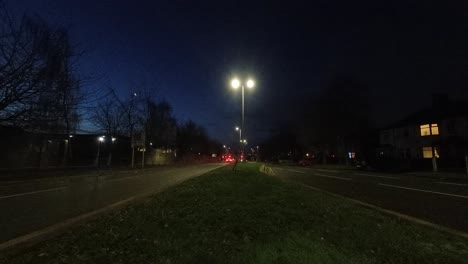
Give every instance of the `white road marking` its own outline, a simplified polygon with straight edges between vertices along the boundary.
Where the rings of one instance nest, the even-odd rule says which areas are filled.
[[[337,173],[340,171],[333,170],[319,169],[316,170],[320,171],[329,172]]]
[[[401,179],[397,177],[385,176],[370,174],[359,173],[355,173],[353,174],[359,175],[371,177],[383,178],[392,179]]]
[[[451,234],[457,235],[468,239],[468,233],[467,233],[439,225],[417,218],[394,211],[382,208],[375,205],[364,202],[331,192],[315,187],[298,182],[292,181],[298,184],[307,188],[327,194],[336,197],[347,200],[366,207],[388,214],[396,216],[418,224],[424,225],[438,230],[442,230]]]
[[[314,175],[322,177],[332,178],[336,179],[345,180],[352,181],[351,179],[347,178],[340,177],[327,175],[314,173]]]
[[[104,207],[81,215],[68,219],[64,221],[34,232],[0,243],[0,251],[17,245],[23,243],[30,241],[34,241],[34,239],[40,240],[44,240],[44,237],[58,231],[69,227],[75,224],[97,215],[101,214],[109,210],[128,204],[133,201],[137,199],[137,196],[134,196],[109,205]],[[141,194],[139,197],[143,197]]]
[[[450,185],[463,186],[468,186],[468,184],[455,183],[449,182],[437,182],[435,183],[442,184]]]
[[[115,181],[124,180],[128,179],[137,178],[137,176],[129,176],[131,177],[126,177],[113,179],[105,180],[106,182]]]
[[[1,196],[0,199],[5,199],[9,198],[22,196],[35,194],[39,193],[48,192],[56,190],[64,189],[68,187],[59,187],[57,188],[48,189],[42,190],[29,192],[16,194],[4,196]]]
[[[379,183],[379,185],[384,186],[395,188],[403,189],[408,190],[423,192],[429,193],[442,195],[449,196],[453,197],[462,198],[468,199],[468,196],[459,195],[455,194],[446,193],[433,191],[421,189],[412,188],[400,186],[395,185],[383,184]]]
[[[286,171],[294,172],[298,173],[302,173],[305,174],[306,172],[295,170],[286,169]]]

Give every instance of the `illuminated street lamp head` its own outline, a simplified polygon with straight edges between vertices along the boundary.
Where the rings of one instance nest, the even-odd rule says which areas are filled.
[[[253,88],[255,86],[255,82],[251,79],[250,78],[247,82],[247,87],[249,88]]]
[[[105,141],[104,140],[104,137],[102,136],[97,139],[101,142]]]
[[[239,88],[240,84],[240,81],[237,79],[233,79],[231,82],[231,84],[232,88],[236,89]]]
[[[235,130],[238,131],[239,131],[239,127],[235,127]]]

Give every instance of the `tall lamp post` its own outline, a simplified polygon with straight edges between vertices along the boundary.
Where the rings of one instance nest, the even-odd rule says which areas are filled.
[[[105,137],[106,136],[102,136],[98,137],[98,146],[95,162],[95,166],[98,167],[99,165],[100,153],[101,143],[104,141]]]
[[[241,88],[242,104],[242,113],[241,126],[238,131],[244,131],[244,138],[245,136],[245,130],[244,126],[245,122],[245,96],[245,86],[247,86],[247,88],[251,89],[255,86],[255,82],[251,79],[248,79],[245,83],[236,78],[233,78],[231,82],[231,87],[236,90],[240,87]],[[244,150],[243,144],[241,144],[242,148],[242,154],[244,153],[243,148]],[[242,140],[242,134],[240,140],[241,142]]]
[[[235,127],[235,130],[238,131],[239,131],[239,140],[242,141],[242,129],[238,127]]]

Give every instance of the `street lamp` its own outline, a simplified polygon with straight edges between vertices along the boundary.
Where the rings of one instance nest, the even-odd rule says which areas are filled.
[[[244,130],[244,135],[245,137],[245,132],[244,128],[245,118],[244,119],[245,113],[244,107],[245,103],[244,95],[245,93],[245,86],[247,86],[247,88],[251,89],[255,86],[255,82],[251,79],[248,79],[245,83],[243,82],[236,78],[235,78],[231,80],[231,86],[233,89],[237,89],[240,87],[241,87],[242,99],[242,123],[240,129],[239,127],[240,132],[242,130]],[[243,152],[243,146],[242,148],[242,154]]]
[[[95,163],[96,168],[99,164],[100,151],[101,143],[104,141],[105,137],[106,136],[102,136],[98,137],[98,146],[95,162]]]
[[[242,141],[242,129],[238,127],[235,127],[235,130],[238,131],[239,131],[239,140]]]

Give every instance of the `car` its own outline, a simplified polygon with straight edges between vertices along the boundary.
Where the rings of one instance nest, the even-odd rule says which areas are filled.
[[[235,158],[230,154],[226,154],[222,156],[222,160],[227,163],[231,163],[235,161]]]

